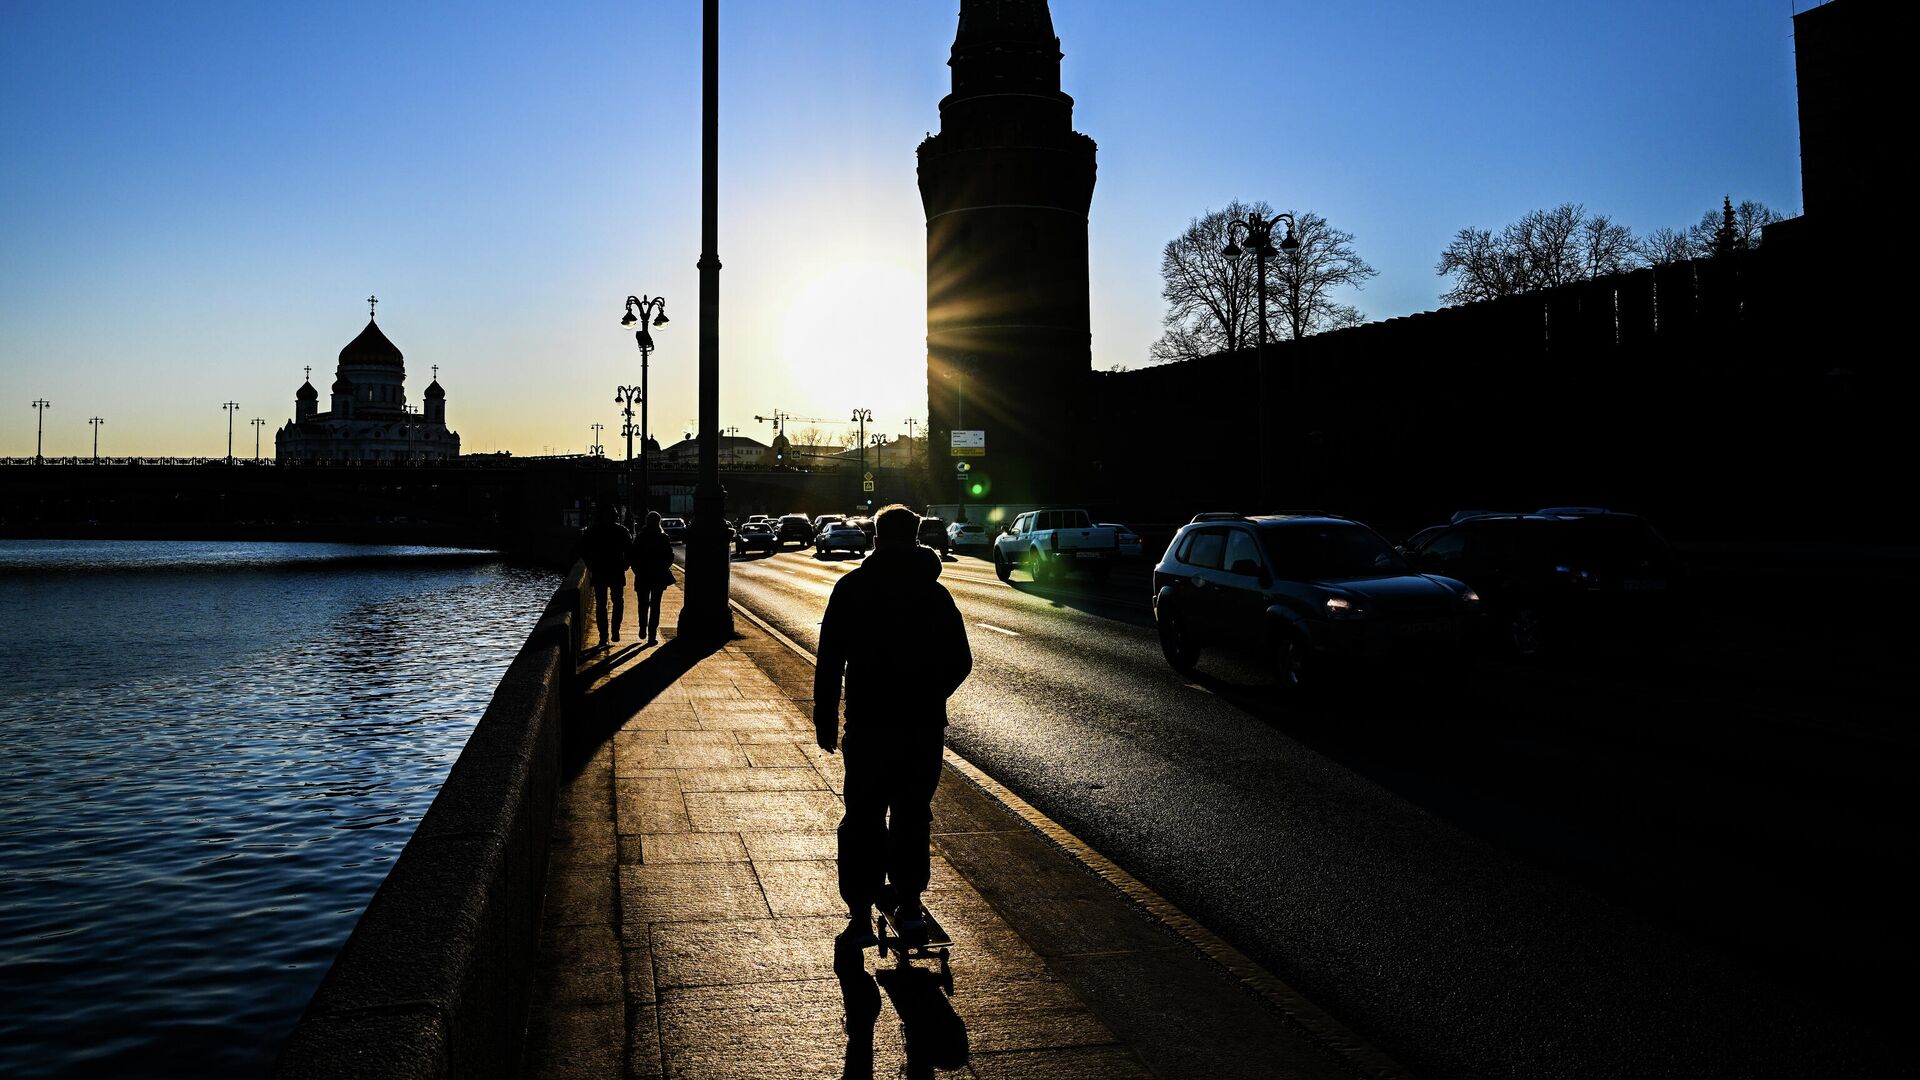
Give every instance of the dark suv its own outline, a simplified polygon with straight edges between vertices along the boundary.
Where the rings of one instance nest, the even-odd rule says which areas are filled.
[[[951,545],[945,521],[937,516],[928,515],[920,518],[917,540],[920,544],[939,551],[943,558],[951,554]]]
[[[1520,657],[1535,658],[1576,642],[1598,643],[1610,640],[1645,646],[1659,645],[1669,624],[1679,567],[1667,544],[1649,524],[1637,516],[1581,507],[1531,513],[1458,515],[1453,524],[1421,531],[1404,550],[1410,563],[1421,570],[1463,580],[1482,595],[1490,619],[1509,648]]]
[[[805,514],[789,514],[780,518],[776,526],[777,543],[783,545],[789,542],[804,546],[812,542],[814,531],[811,520]]]
[[[1385,539],[1360,522],[1331,516],[1283,515],[1256,517],[1206,513],[1179,530],[1153,573],[1153,608],[1165,657],[1176,670],[1189,672],[1206,649],[1249,652],[1272,664],[1281,687],[1298,691],[1330,660],[1452,656],[1465,640],[1478,607],[1478,597],[1461,581],[1415,572]]]

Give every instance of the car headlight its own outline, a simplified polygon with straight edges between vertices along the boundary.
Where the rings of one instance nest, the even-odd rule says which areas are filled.
[[[1347,619],[1360,617],[1362,611],[1361,607],[1350,598],[1336,596],[1327,598],[1325,603],[1328,619]]]
[[[1477,592],[1469,587],[1463,587],[1460,597],[1462,604],[1469,607],[1478,606],[1481,602],[1481,598]]]

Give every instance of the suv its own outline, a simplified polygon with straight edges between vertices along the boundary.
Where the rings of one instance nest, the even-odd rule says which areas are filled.
[[[1047,509],[1022,513],[994,543],[992,555],[998,578],[1007,582],[1015,568],[1026,569],[1037,582],[1046,582],[1079,567],[1090,570],[1096,582],[1106,582],[1118,553],[1118,541],[1114,529],[1094,525],[1084,509]]]
[[[813,529],[811,521],[806,515],[797,513],[786,515],[780,518],[775,526],[777,543],[782,544],[793,542],[803,547],[813,540]]]
[[[1153,611],[1164,655],[1177,672],[1190,672],[1206,648],[1250,652],[1273,666],[1280,686],[1296,692],[1310,683],[1329,661],[1448,656],[1464,643],[1479,605],[1479,597],[1462,581],[1417,572],[1374,530],[1352,519],[1318,515],[1239,516],[1210,513],[1181,528],[1153,572]]]
[[[1405,551],[1409,562],[1420,569],[1460,579],[1479,591],[1509,650],[1529,660],[1546,655],[1568,639],[1632,639],[1642,645],[1657,646],[1672,609],[1679,564],[1660,535],[1638,516],[1588,508],[1557,508],[1530,514],[1456,516],[1455,523],[1423,530],[1408,541]]]
[[[920,518],[917,539],[920,544],[938,550],[943,558],[950,556],[951,546],[946,524],[943,519],[936,516],[928,515]]]

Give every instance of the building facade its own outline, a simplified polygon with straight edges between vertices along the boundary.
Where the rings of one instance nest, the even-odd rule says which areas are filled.
[[[995,502],[1072,497],[1082,483],[1084,406],[1092,379],[1087,220],[1096,174],[1096,143],[1072,128],[1073,99],[1061,91],[1061,51],[1046,0],[962,0],[957,35],[950,54],[951,92],[940,102],[941,130],[920,144],[918,179],[927,221],[929,469],[937,483],[953,475],[950,434],[954,429],[985,432],[985,457],[969,459],[976,477],[989,479]]]
[[[276,459],[282,462],[392,462],[452,460],[460,455],[460,437],[446,425],[446,393],[435,378],[424,391],[420,411],[414,411],[406,401],[404,356],[371,318],[363,331],[340,351],[328,409],[319,409],[319,393],[308,379],[296,392],[294,416],[275,434]]]

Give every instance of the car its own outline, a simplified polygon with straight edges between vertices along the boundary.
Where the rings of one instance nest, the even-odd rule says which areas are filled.
[[[1117,537],[1113,529],[1094,525],[1086,511],[1075,509],[1043,509],[1020,514],[1003,534],[993,540],[993,559],[997,577],[1008,582],[1014,569],[1025,569],[1037,583],[1043,583],[1075,570],[1087,569],[1097,583],[1106,581],[1118,554]]]
[[[1118,554],[1124,560],[1144,557],[1144,544],[1140,537],[1125,526],[1117,523],[1099,523],[1099,527],[1114,529],[1116,537]]]
[[[782,516],[775,525],[776,542],[783,544],[791,542],[804,547],[813,540],[812,521],[805,515],[796,513]]]
[[[874,519],[870,516],[856,515],[846,519],[846,523],[861,530],[866,536],[870,542],[874,539],[875,527]]]
[[[830,523],[814,543],[815,551],[820,554],[838,551],[843,551],[864,553],[870,549],[870,540],[865,532],[853,524],[843,521]]]
[[[951,546],[944,520],[936,516],[928,515],[920,518],[917,537],[920,544],[938,550],[943,557],[951,555]]]
[[[970,548],[985,548],[990,546],[990,538],[984,526],[979,523],[971,521],[957,521],[948,525],[946,529],[950,550],[960,550]]]
[[[1165,659],[1177,672],[1190,673],[1206,651],[1240,652],[1273,669],[1277,684],[1286,692],[1301,693],[1341,664],[1452,658],[1464,648],[1479,611],[1480,597],[1462,580],[1415,571],[1386,540],[1362,522],[1331,515],[1288,514],[1259,516],[1207,515],[1181,528],[1153,570],[1151,606]]]
[[[1510,654],[1525,660],[1537,660],[1569,646],[1617,643],[1658,650],[1674,620],[1682,567],[1660,534],[1640,516],[1587,507],[1559,507],[1529,514],[1477,514],[1416,533],[1406,545],[1406,557],[1415,568],[1465,581],[1484,598],[1489,622]]]
[[[686,521],[679,517],[663,517],[660,524],[671,543],[679,544],[685,541],[688,527]]]
[[[774,520],[769,515],[762,513],[757,513],[748,516],[745,523],[770,523]]]
[[[828,524],[845,520],[844,515],[832,514],[822,514],[813,518],[811,523],[814,537],[818,537]]]
[[[739,526],[733,538],[734,551],[736,555],[743,555],[750,551],[778,552],[779,547],[771,523],[764,521],[748,521]]]

